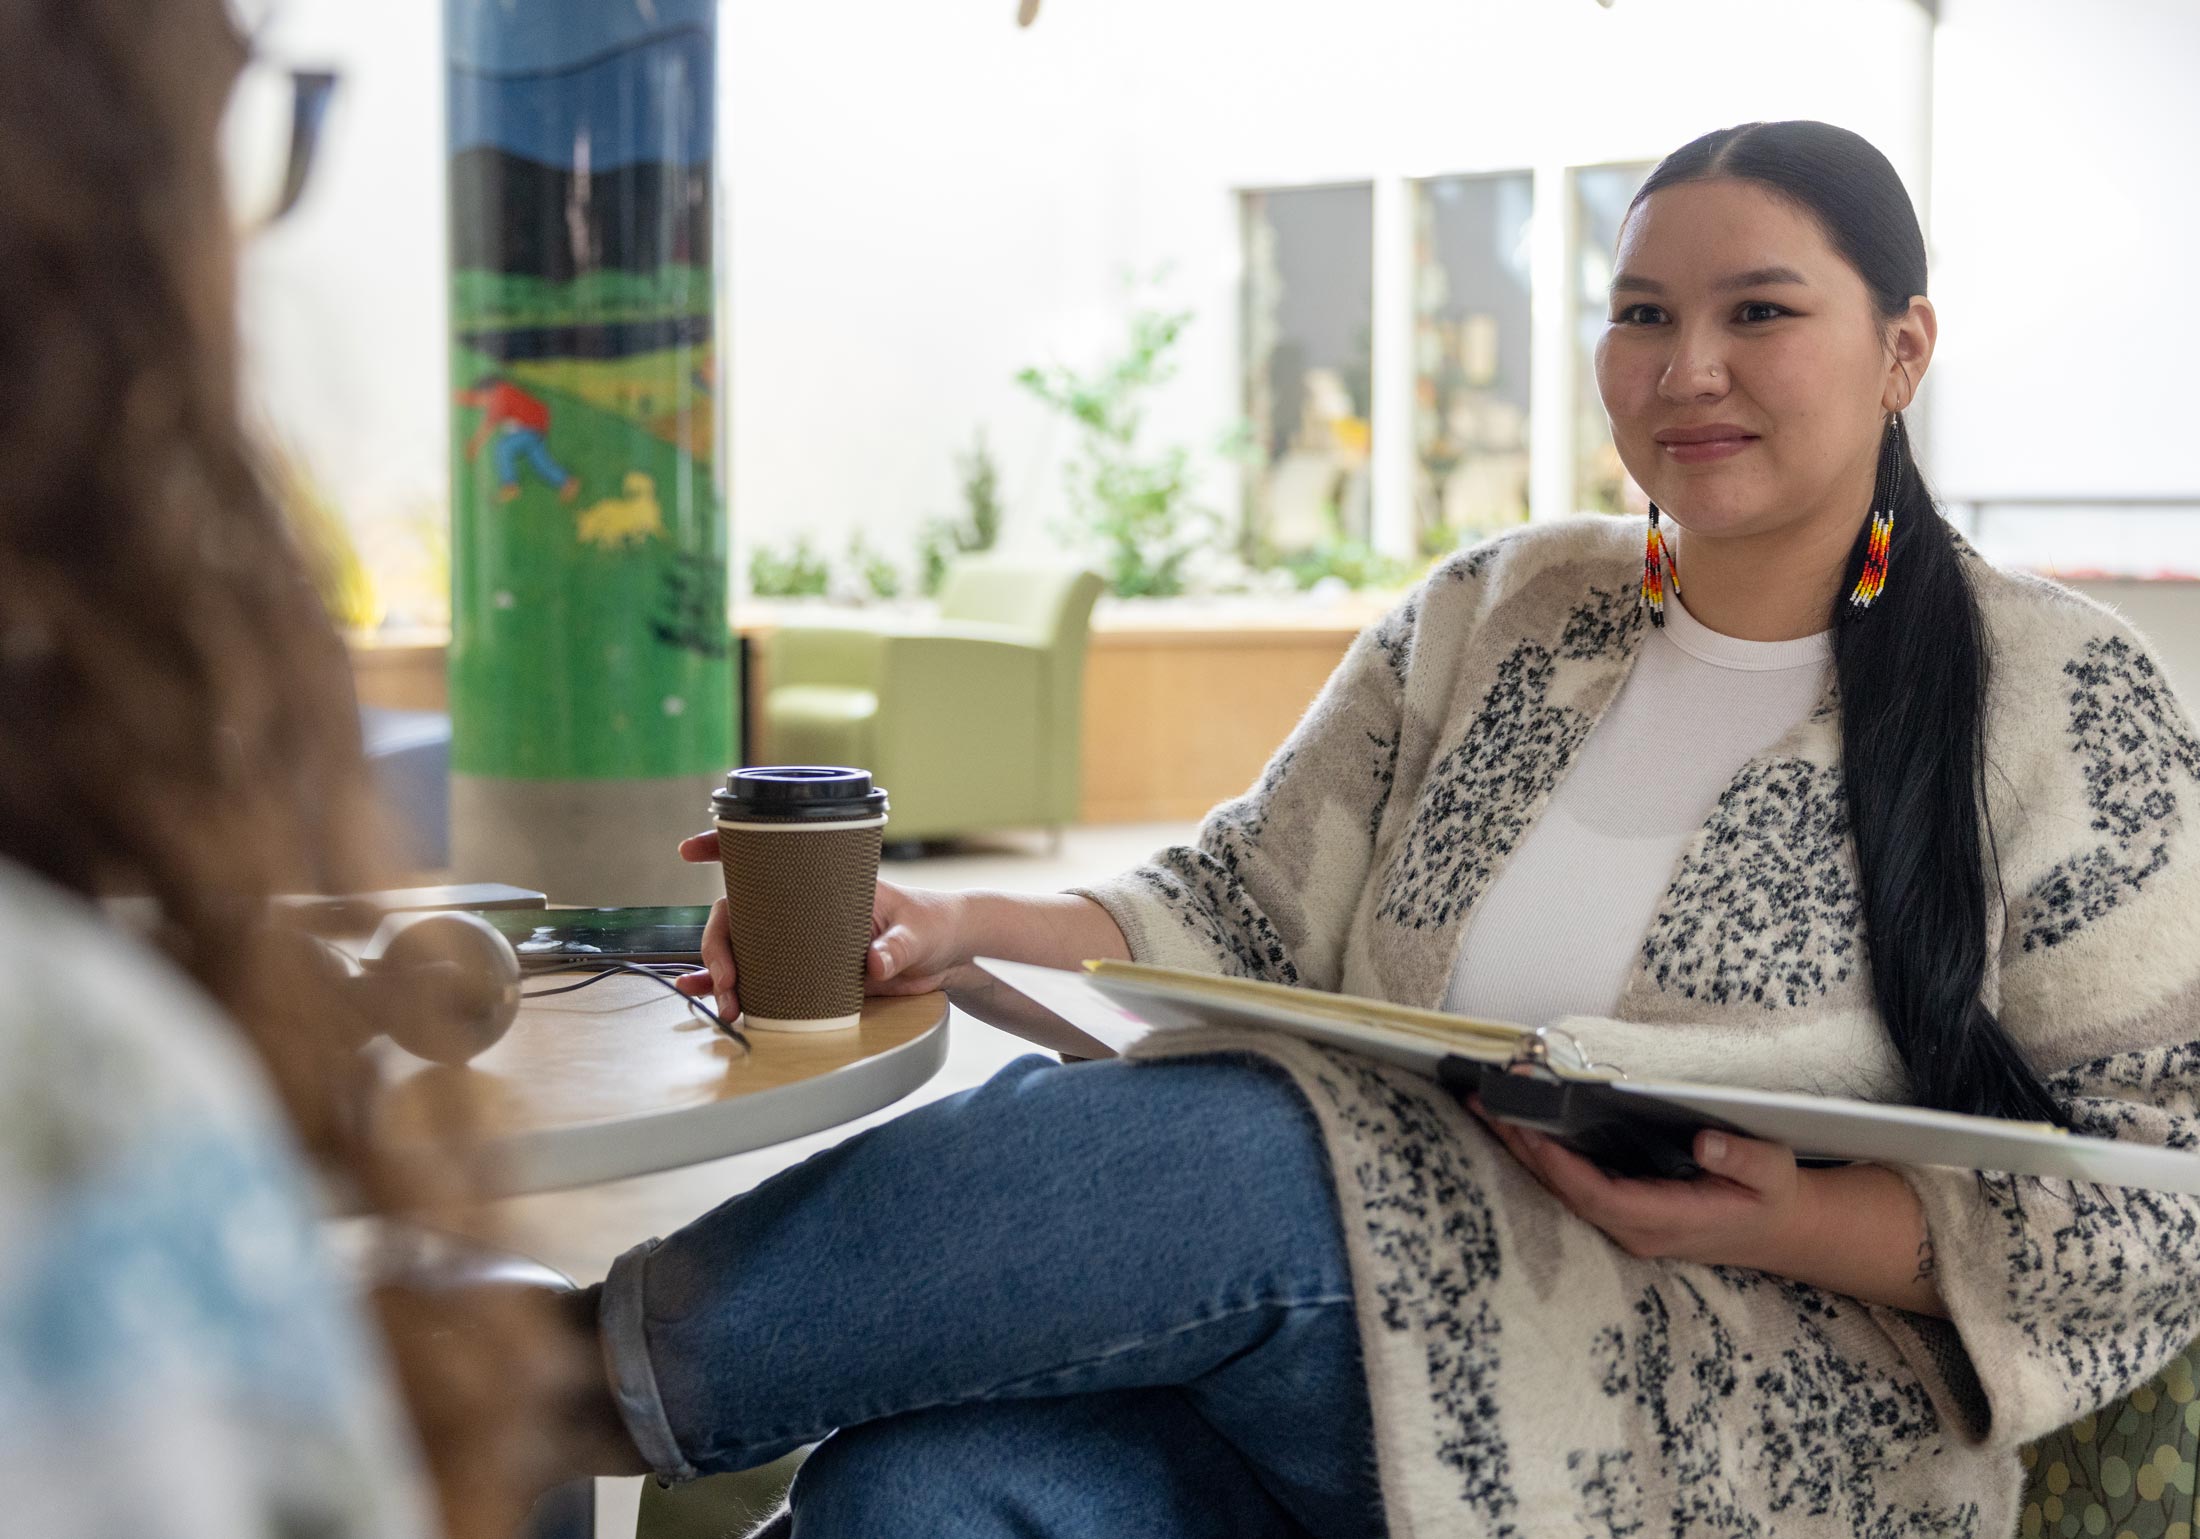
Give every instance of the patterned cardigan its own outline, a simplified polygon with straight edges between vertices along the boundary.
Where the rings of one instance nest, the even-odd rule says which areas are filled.
[[[1634,1258],[1555,1201],[1468,1115],[1426,1080],[1360,1058],[1258,1034],[1201,1031],[1150,1038],[1142,1054],[1256,1050],[1288,1068],[1322,1121],[1351,1252],[1392,1535],[2008,1535],[2016,1528],[2021,1446],[2140,1384],[2200,1333],[2200,1199],[1929,1168],[1903,1170],[1924,1206],[1952,1324],[1746,1269]],[[1467,921],[1623,682],[1650,629],[1637,601],[1642,538],[1635,522],[1590,516],[1528,526],[1451,558],[1357,642],[1251,792],[1210,812],[1194,841],[1083,892],[1109,909],[1137,959],[1437,1006]],[[1963,545],[1993,651],[1986,796],[1997,858],[1984,997],[2084,1132],[2200,1148],[2200,739],[2145,645],[2113,612],[2050,582],[1996,570]],[[1841,773],[1839,701],[1832,677],[1810,715],[1737,773],[1684,853],[1647,929],[1614,1017],[1565,1020],[1594,1055],[1637,1073],[1902,1100],[1907,1082],[1875,1013]]]

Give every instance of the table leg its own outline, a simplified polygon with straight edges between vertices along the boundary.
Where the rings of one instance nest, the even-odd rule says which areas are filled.
[[[762,702],[758,699],[756,660],[751,637],[745,634],[737,634],[734,659],[736,675],[735,716],[738,730],[739,765],[748,766],[757,764],[762,756],[756,730]]]

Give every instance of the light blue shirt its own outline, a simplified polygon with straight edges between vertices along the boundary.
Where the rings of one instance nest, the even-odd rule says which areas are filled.
[[[242,1036],[191,981],[76,897],[0,860],[0,1343],[0,1532],[50,1539],[235,1539],[312,1534],[330,1539],[391,1539],[432,1533],[424,1476],[362,1305],[325,1252],[307,1167]]]

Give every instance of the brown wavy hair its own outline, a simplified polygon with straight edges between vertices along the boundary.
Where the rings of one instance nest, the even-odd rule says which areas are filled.
[[[151,915],[154,937],[226,1011],[257,1052],[310,1160],[367,1211],[431,1210],[465,1196],[420,1162],[402,1168],[366,1138],[367,1069],[326,1024],[340,1014],[326,973],[265,917],[273,893],[361,891],[383,883],[348,663],[240,421],[233,248],[217,144],[227,96],[247,53],[220,0],[10,0],[0,19],[0,564],[0,854],[88,897],[129,895]],[[377,1294],[381,1320],[454,1534],[509,1533],[540,1445],[528,1408],[546,1354],[518,1305],[404,1289]]]

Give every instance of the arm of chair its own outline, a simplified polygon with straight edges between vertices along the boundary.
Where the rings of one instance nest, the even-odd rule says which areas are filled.
[[[980,633],[981,627],[961,626],[883,633],[883,664],[878,688],[882,726],[948,721],[980,735],[1003,725],[1028,735],[1041,700],[1047,649],[1023,639]]]
[[[930,666],[920,648],[933,642],[966,642],[1005,647],[1038,656],[1047,649],[1027,633],[1014,627],[973,622],[934,624],[912,621],[873,624],[803,624],[783,626],[770,635],[769,647],[772,684],[842,684],[872,689],[884,696],[890,653],[898,658],[910,644],[918,645],[919,666]]]
[[[789,625],[772,632],[768,644],[771,685],[846,685],[878,690],[881,686],[885,661],[885,635],[879,629],[861,626]]]

